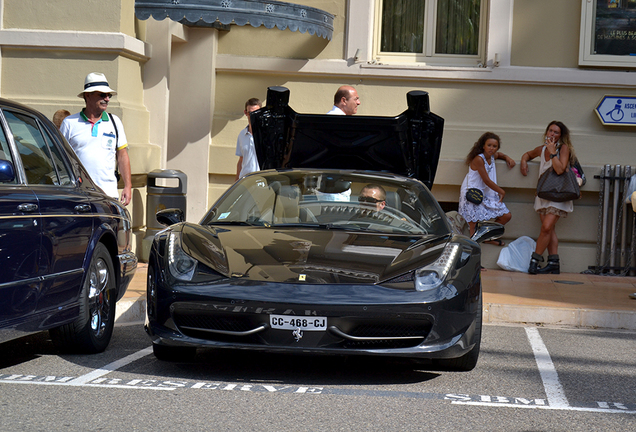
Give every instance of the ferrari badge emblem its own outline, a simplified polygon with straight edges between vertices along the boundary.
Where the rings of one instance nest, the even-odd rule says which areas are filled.
[[[297,328],[297,329],[293,331],[292,335],[295,337],[296,341],[297,342],[298,342],[302,339],[303,335],[303,332],[299,329],[301,328]]]
[[[305,281],[306,279],[306,275],[304,274],[300,274],[299,277],[299,281]]]

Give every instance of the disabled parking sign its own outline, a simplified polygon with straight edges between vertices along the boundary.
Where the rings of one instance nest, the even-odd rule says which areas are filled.
[[[595,110],[603,125],[615,125],[636,126],[636,96],[616,96],[606,95],[600,101]]]

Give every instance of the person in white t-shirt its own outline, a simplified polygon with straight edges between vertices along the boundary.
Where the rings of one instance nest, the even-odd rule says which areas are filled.
[[[117,93],[110,87],[104,74],[98,73],[89,73],[85,79],[84,90],[77,95],[83,98],[86,106],[78,113],[66,117],[61,124],[60,131],[72,147],[94,182],[108,195],[115,198],[119,198],[118,189],[118,181],[115,174],[116,166],[124,182],[124,186],[120,201],[125,205],[130,204],[132,193],[131,172],[127,141],[122,122],[119,118],[106,112],[110,98]]]
[[[330,111],[326,114],[333,115],[353,115],[357,113],[357,107],[361,104],[360,99],[355,88],[351,86],[341,86],[334,96],[334,105]]]
[[[251,113],[261,108],[263,103],[257,98],[250,98],[245,104],[244,114],[247,117],[248,123],[247,127],[238,134],[235,156],[239,156],[237,167],[236,180],[252,172],[259,171],[260,169],[256,153],[252,131],[250,116]]]

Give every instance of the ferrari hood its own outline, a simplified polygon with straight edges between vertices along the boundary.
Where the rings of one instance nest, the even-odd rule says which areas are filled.
[[[384,171],[421,180],[431,190],[440,154],[444,120],[430,111],[428,93],[424,91],[412,91],[407,94],[407,110],[395,117],[367,116],[351,116],[296,113],[289,105],[289,90],[284,87],[269,87],[267,95],[267,105],[251,114],[251,122],[257,155],[261,169],[305,168]]]
[[[223,229],[186,224],[182,231],[182,246],[185,252],[203,264],[226,276],[273,282],[336,283],[376,283],[388,280],[433,261],[440,255],[446,242],[447,237],[436,237],[422,240],[421,236],[389,235],[378,233],[355,233],[338,230],[320,230],[278,229],[258,227],[232,227]]]

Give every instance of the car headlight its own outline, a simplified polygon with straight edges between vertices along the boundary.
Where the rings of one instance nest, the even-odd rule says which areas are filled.
[[[197,261],[184,252],[181,246],[181,237],[180,233],[171,232],[168,239],[168,267],[171,275],[180,280],[191,281],[197,269]]]
[[[429,265],[420,269],[415,272],[415,287],[417,291],[426,291],[438,288],[446,279],[449,273],[456,263],[460,255],[461,248],[459,244],[452,243],[445,246],[444,250],[438,259]]]

